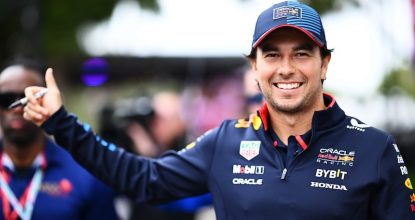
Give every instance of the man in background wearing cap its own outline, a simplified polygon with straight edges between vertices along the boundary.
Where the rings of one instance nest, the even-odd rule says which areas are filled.
[[[42,126],[45,131],[54,135],[58,143],[66,148],[81,164],[120,191],[128,194],[138,202],[163,202],[178,198],[200,194],[210,191],[213,197],[217,219],[391,219],[414,219],[415,199],[405,165],[393,138],[388,134],[363,123],[355,118],[345,115],[331,95],[323,93],[322,84],[325,79],[331,53],[327,45],[320,17],[315,10],[301,3],[289,1],[277,4],[266,10],[258,17],[251,52],[249,58],[259,86],[264,96],[266,103],[258,112],[247,119],[224,121],[220,127],[209,131],[178,153],[170,152],[156,160],[133,156],[102,140],[92,132],[90,128],[78,122],[76,117],[68,113],[62,105],[62,101],[51,70],[47,71],[46,81],[49,92],[40,100],[33,99],[33,94],[42,88],[31,87],[25,91],[30,100],[25,109],[25,117]]]

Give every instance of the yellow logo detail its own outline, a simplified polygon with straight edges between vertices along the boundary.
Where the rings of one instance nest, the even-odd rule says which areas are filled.
[[[413,190],[412,184],[410,178],[407,178],[405,182],[405,186],[410,189]]]
[[[262,122],[259,116],[255,114],[251,114],[250,117],[250,118],[249,122],[252,123],[254,130],[258,130],[260,127],[262,123]]]
[[[189,144],[185,147],[185,149],[189,149],[193,148],[196,144],[196,142],[193,142]]]
[[[350,161],[354,161],[354,157],[346,156],[340,156],[339,159],[339,161],[343,161],[347,162]]]
[[[248,128],[249,126],[249,122],[247,120],[243,119],[239,119],[236,125],[234,126],[237,128]]]
[[[254,130],[258,130],[262,124],[262,122],[259,116],[255,114],[251,114],[249,117],[249,121],[248,121],[245,119],[239,119],[235,126],[237,128],[247,128],[251,125],[253,126]]]

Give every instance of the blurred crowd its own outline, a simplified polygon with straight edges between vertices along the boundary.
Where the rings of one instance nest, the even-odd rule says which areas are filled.
[[[241,118],[255,112],[262,104],[262,98],[251,71],[245,67],[233,74],[216,75],[200,85],[189,85],[180,90],[165,89],[154,92],[143,92],[144,95],[139,95],[132,97],[121,97],[116,102],[107,104],[101,109],[98,122],[99,126],[99,133],[104,139],[112,142],[132,153],[148,157],[158,157],[168,150],[178,151],[208,130],[218,126],[224,118]],[[207,220],[215,219],[210,194],[180,200],[170,203],[157,206],[136,204],[125,197],[121,196],[117,198],[117,210],[123,219],[153,219],[168,220],[179,219],[184,220],[189,219]]]
[[[97,131],[102,138],[113,143],[131,153],[147,157],[157,158],[165,152],[169,150],[179,151],[206,131],[216,127],[225,119],[243,118],[256,111],[262,104],[262,97],[250,70],[244,66],[232,73],[222,74],[216,74],[209,76],[197,83],[190,83],[180,89],[163,89],[148,91],[139,91],[134,97],[118,97],[114,102],[108,101],[104,106],[97,106],[99,113],[97,117],[98,124]],[[151,205],[138,204],[123,195],[116,195],[114,199],[114,207],[119,219],[186,220],[208,220],[215,219],[215,215],[210,194],[206,194],[190,198],[187,198],[165,204]],[[22,107],[15,110],[2,109],[2,118],[9,114],[15,115],[22,119]],[[32,70],[31,66],[24,65],[17,71],[26,71],[39,73],[43,71],[40,67]],[[3,134],[4,129],[0,129],[0,140],[7,139]],[[17,78],[12,80],[22,83],[27,78]],[[19,92],[23,93],[23,84],[19,87]],[[10,104],[5,100],[1,100],[6,105]],[[43,145],[36,148],[41,150]],[[70,174],[61,173],[65,176]]]

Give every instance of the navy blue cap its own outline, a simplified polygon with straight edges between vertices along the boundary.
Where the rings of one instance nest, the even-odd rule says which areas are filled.
[[[262,12],[258,17],[253,37],[252,48],[256,48],[270,33],[279,28],[284,27],[290,27],[295,28],[303,32],[308,36],[320,47],[327,47],[324,29],[321,20],[320,15],[312,8],[306,4],[295,1],[286,1],[276,4]]]

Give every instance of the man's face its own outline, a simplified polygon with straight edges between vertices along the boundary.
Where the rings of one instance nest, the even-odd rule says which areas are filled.
[[[3,71],[0,76],[0,96],[1,100],[0,111],[0,124],[4,137],[10,141],[18,145],[23,145],[31,141],[39,134],[40,130],[37,126],[23,118],[23,107],[19,107],[12,109],[7,109],[6,105],[22,96],[24,97],[24,89],[29,86],[38,85],[42,83],[39,75],[29,70],[16,66],[12,66]]]
[[[306,35],[302,32],[293,28],[282,28],[276,30],[267,37],[262,44],[258,46],[256,59],[251,61],[252,67],[255,73],[258,84],[268,104],[274,111],[292,114],[312,110],[316,110],[323,104],[322,95],[322,85],[321,80],[325,78],[330,56],[321,59],[319,47]]]

